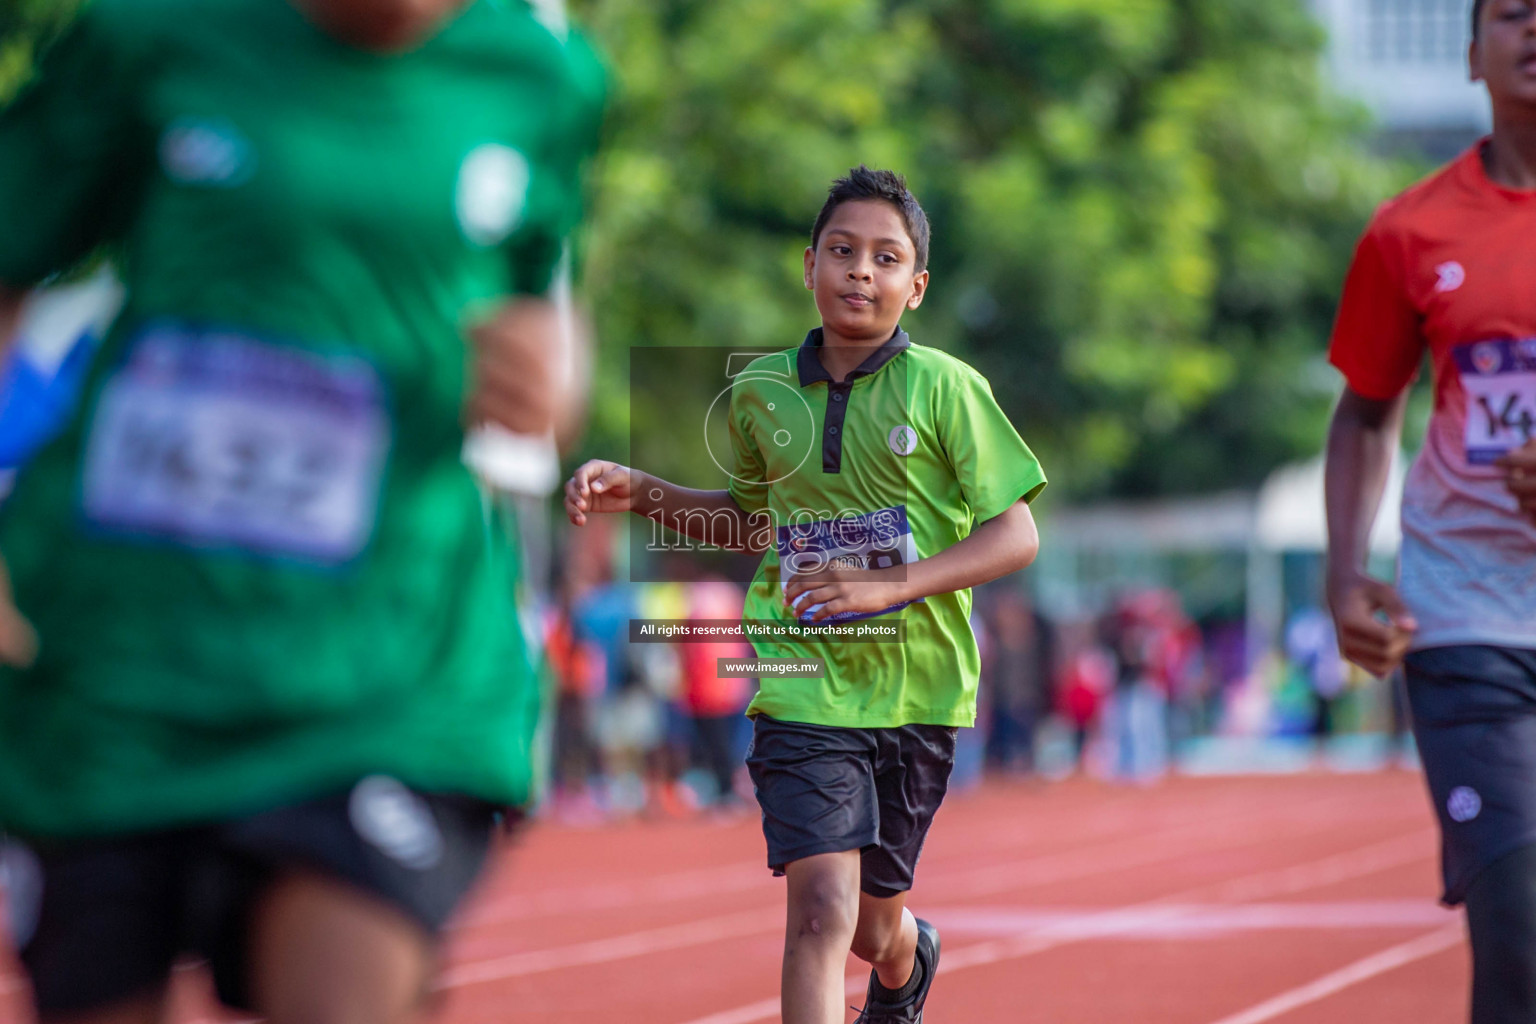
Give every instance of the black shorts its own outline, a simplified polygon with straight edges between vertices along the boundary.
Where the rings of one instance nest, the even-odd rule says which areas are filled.
[[[32,980],[35,1002],[42,1013],[72,1013],[102,1008],[159,988],[179,955],[191,953],[209,960],[221,1001],[230,1007],[248,1010],[246,946],[255,899],[283,872],[310,869],[361,890],[406,914],[434,939],[481,871],[493,840],[496,808],[469,797],[418,794],[392,778],[373,775],[340,795],[220,824],[29,849],[12,840],[2,848],[15,943]]]
[[[1479,872],[1504,856],[1536,841],[1536,651],[1484,646],[1450,646],[1415,651],[1405,660],[1405,673],[1416,741],[1442,832],[1443,901],[1450,906],[1462,902]]]
[[[954,762],[957,728],[928,725],[909,725],[893,728],[844,728],[789,722],[757,715],[747,764],[762,813],[770,869],[781,875],[787,863],[819,854],[861,850],[861,887],[864,892],[884,899],[910,890],[915,867],[935,812],[944,798]]]

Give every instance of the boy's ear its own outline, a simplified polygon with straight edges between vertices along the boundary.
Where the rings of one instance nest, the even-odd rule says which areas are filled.
[[[1477,40],[1473,40],[1469,45],[1468,54],[1469,82],[1479,82],[1485,78],[1481,66],[1481,57],[1480,48]]]
[[[912,293],[906,303],[906,308],[910,310],[916,310],[920,305],[924,297],[929,279],[929,272],[925,270],[914,276]]]
[[[804,284],[807,290],[814,290],[814,278],[815,252],[813,247],[808,246],[805,250],[803,258],[804,270]]]

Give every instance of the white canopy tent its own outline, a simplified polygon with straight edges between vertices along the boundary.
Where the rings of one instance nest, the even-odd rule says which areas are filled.
[[[1254,540],[1261,549],[1271,551],[1325,551],[1327,541],[1324,502],[1324,459],[1320,455],[1314,459],[1281,467],[1272,473],[1258,492],[1255,511]],[[1400,510],[1406,460],[1400,455],[1393,461],[1384,495],[1370,538],[1371,551],[1376,554],[1394,555],[1400,544]]]
[[[1041,597],[1050,606],[1071,615],[1086,612],[1094,603],[1080,571],[1086,558],[1109,556],[1123,560],[1142,555],[1237,553],[1246,558],[1244,588],[1250,660],[1277,644],[1282,630],[1285,604],[1283,558],[1287,552],[1324,552],[1327,543],[1322,456],[1276,469],[1256,492],[1229,492],[1203,497],[1054,509],[1042,527]],[[1406,460],[1399,454],[1393,465],[1371,537],[1372,554],[1391,557],[1400,544],[1400,505]]]

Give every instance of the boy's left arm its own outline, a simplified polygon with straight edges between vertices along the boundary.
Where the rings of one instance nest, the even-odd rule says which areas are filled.
[[[819,621],[842,612],[871,613],[930,596],[971,588],[1024,568],[1033,562],[1039,548],[1038,532],[1027,501],[1020,499],[1000,515],[979,524],[967,537],[943,551],[910,564],[878,570],[830,570],[792,578],[785,590],[785,599],[799,618],[802,610],[821,604],[811,621]]]

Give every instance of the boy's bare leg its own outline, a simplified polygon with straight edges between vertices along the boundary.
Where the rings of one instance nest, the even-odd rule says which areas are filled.
[[[783,1024],[841,1024],[846,1019],[844,985],[846,963],[860,914],[860,856],[857,850],[812,856],[787,864],[787,918],[781,994]]]
[[[884,899],[861,892],[857,924],[852,945],[853,954],[873,967],[882,985],[891,990],[900,990],[911,977],[914,968],[918,934],[915,918],[905,907],[906,893]]]
[[[428,936],[402,913],[372,897],[317,875],[296,873],[278,881],[257,907],[253,926],[250,975],[256,1006],[272,1024],[408,1024],[422,1013],[435,958]]]

